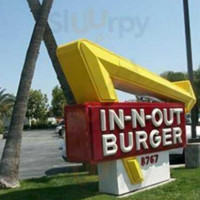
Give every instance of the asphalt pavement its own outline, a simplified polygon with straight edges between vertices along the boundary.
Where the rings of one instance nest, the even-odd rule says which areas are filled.
[[[55,132],[54,130],[35,130],[33,131],[23,131],[22,146],[21,156],[20,171],[20,179],[24,179],[37,177],[55,175],[59,173],[72,172],[82,171],[82,164],[66,162],[62,159],[60,150],[58,149],[60,140],[61,140]],[[172,168],[178,167],[182,167],[183,163],[176,158],[172,160],[171,165]],[[2,151],[5,143],[5,139],[0,139],[0,156],[1,158]]]
[[[36,130],[32,131],[23,131],[22,148],[21,154],[20,173],[20,179],[24,179],[49,175],[54,175],[60,173],[66,172],[77,171],[81,170],[81,164],[77,164],[66,162],[62,159],[59,148],[59,142],[60,138],[55,134],[54,130]],[[2,151],[5,143],[5,139],[0,139],[0,156],[1,158]]]

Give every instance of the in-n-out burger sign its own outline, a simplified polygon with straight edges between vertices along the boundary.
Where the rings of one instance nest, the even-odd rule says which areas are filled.
[[[87,103],[83,105],[73,106],[67,106],[65,111],[66,117],[66,136],[67,156],[70,161],[95,163],[107,160],[117,159],[129,156],[134,156],[177,148],[185,146],[186,141],[185,128],[184,106],[182,104],[172,103],[102,103],[104,104],[96,103]]]
[[[196,100],[192,87],[189,81],[170,82],[127,60],[87,40],[79,40],[72,43],[60,46],[57,50],[57,55],[67,81],[78,105],[88,101],[107,102],[116,102],[118,99],[115,90],[117,88],[129,93],[138,93],[146,94],[160,98],[165,101],[169,100],[184,103],[184,105],[172,103],[97,103],[86,103],[82,105],[72,106],[68,106],[65,111],[66,129],[66,140],[67,156],[69,161],[82,162],[98,163],[99,185],[99,191],[118,195],[144,188],[166,181],[170,179],[170,174],[168,150],[184,146],[186,140],[185,136],[184,111],[189,112],[195,104]]]

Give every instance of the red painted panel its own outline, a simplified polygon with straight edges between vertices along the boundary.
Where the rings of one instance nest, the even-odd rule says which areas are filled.
[[[93,163],[102,162],[102,161],[119,159],[124,157],[141,155],[154,152],[163,151],[175,148],[184,147],[186,143],[185,126],[185,122],[184,107],[182,104],[174,103],[85,103],[84,105],[70,106],[66,106],[65,110],[66,130],[66,134],[67,156],[69,161],[80,162],[88,162]],[[167,109],[167,116],[169,120],[169,109],[180,108],[184,111],[180,115],[181,124],[178,124],[177,116],[178,118],[177,112],[173,116],[173,123],[169,126],[163,122],[157,127],[152,123],[152,119],[147,119],[148,117],[152,117],[152,111],[157,107],[163,114],[163,109]],[[116,144],[119,149],[112,155],[104,155],[103,150],[103,146],[102,139],[103,135],[108,135],[113,133],[117,140]],[[123,115],[126,119],[124,122],[124,130],[121,130],[115,122],[115,129],[110,131],[109,118],[109,110],[112,109],[119,117],[119,109],[123,110]],[[181,128],[182,132],[181,137],[181,142],[178,140],[176,140],[176,145],[173,139],[173,134],[169,131],[167,141],[172,141],[172,145],[164,146],[163,143],[163,129],[170,131],[175,127]],[[135,129],[132,124],[132,120],[131,109],[135,109],[140,114],[140,109],[144,109],[145,117],[145,127],[141,127],[139,123]],[[124,153],[120,145],[120,134],[124,133],[125,143],[125,147],[129,146],[128,137],[128,132],[132,132],[133,138],[133,146],[131,150]],[[150,143],[150,134],[153,129],[159,132],[157,139],[160,138],[161,142],[159,146],[154,149]],[[147,150],[141,142],[139,146],[140,150],[136,149],[136,135],[138,135],[138,131],[144,131],[147,136],[146,143],[145,142]],[[106,124],[106,130],[104,131],[101,130],[100,110],[105,110]],[[155,119],[159,120],[157,113]],[[154,136],[154,142],[156,142],[155,135]]]
[[[67,157],[70,161],[79,162],[87,162],[87,161],[92,159],[91,151],[92,147],[91,134],[90,129],[88,107],[83,105],[79,105],[75,106],[66,106],[65,111],[65,117],[66,137],[66,145]]]

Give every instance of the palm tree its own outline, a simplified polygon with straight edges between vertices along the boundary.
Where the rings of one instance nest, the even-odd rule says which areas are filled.
[[[6,93],[5,94],[5,89],[1,89],[0,87],[0,134],[2,134],[4,129],[4,122],[3,124],[4,119],[5,119],[11,116],[12,110],[13,110],[13,106],[15,101],[15,97],[13,95]]]
[[[0,165],[0,188],[13,188],[19,186],[19,178],[18,180],[21,147],[22,131],[23,127],[23,123],[25,116],[27,108],[28,98],[31,85],[39,50],[44,33],[50,11],[53,1],[54,0],[43,0],[43,1],[33,32],[32,36],[26,56],[22,72],[15,103],[13,112],[9,131],[8,136],[4,149]]]
[[[6,93],[5,94],[5,89],[0,89],[0,120],[1,120],[5,117],[7,117],[11,115],[12,108],[14,104],[15,100],[15,97],[13,95]]]
[[[76,102],[68,83],[65,77],[59,62],[57,57],[56,54],[57,44],[52,32],[52,31],[48,23],[48,21],[46,27],[45,32],[43,38],[45,44],[49,55],[51,59],[52,63],[53,66],[60,84],[63,91],[68,105],[75,104]],[[38,13],[40,9],[40,1],[38,0],[27,0],[28,3],[31,11],[33,15],[35,20],[37,20],[38,16]]]

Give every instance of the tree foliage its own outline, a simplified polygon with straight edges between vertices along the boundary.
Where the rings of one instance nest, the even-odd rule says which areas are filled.
[[[161,76],[166,79],[172,82],[186,80],[187,79],[187,75],[185,73],[181,72],[165,71],[167,72],[162,73]]]
[[[162,72],[161,76],[166,79],[172,82],[176,81],[187,80],[188,78],[188,74],[183,72],[175,72],[171,71],[167,71],[163,73]],[[194,80],[193,80],[195,95],[196,93],[197,103],[198,107],[200,108],[200,100],[199,102],[200,94],[200,66],[198,69],[193,72]]]
[[[66,105],[66,101],[63,91],[59,86],[55,86],[52,91],[52,99],[51,106],[52,106],[51,108],[53,113],[55,117],[63,117],[64,115],[64,106]]]
[[[0,89],[0,118],[2,121],[3,117],[7,117],[11,116],[12,109],[15,101],[15,97],[12,95],[8,93],[5,93],[5,89]]]
[[[194,71],[194,86],[196,94],[197,94],[198,100],[199,102],[200,92],[200,68],[199,66],[198,70]]]
[[[28,118],[34,118],[39,120],[44,119],[47,117],[48,105],[48,100],[47,95],[42,93],[41,90],[30,90],[29,96],[27,109],[26,116]]]
[[[15,97],[12,95],[8,93],[5,93],[5,89],[0,89],[0,134],[2,134],[4,129],[3,119],[7,117],[10,117],[12,113],[13,108],[15,101]]]

